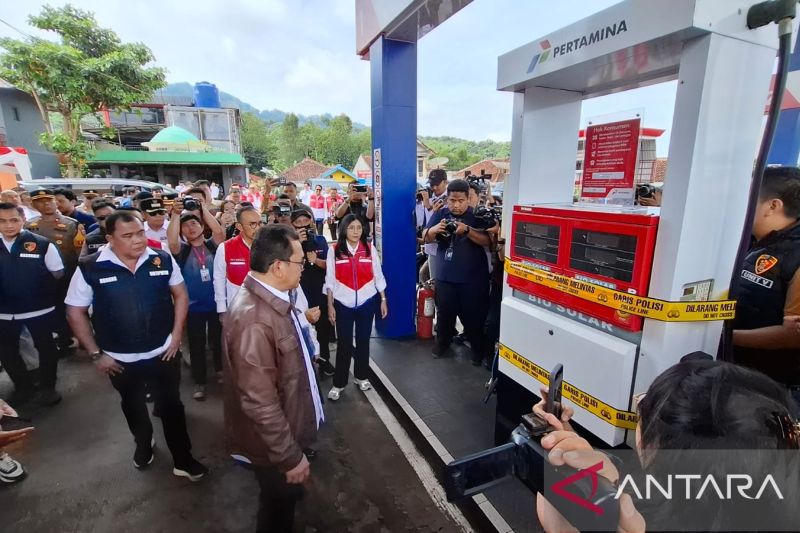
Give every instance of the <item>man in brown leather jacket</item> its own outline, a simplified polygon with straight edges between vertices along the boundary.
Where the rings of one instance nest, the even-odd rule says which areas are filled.
[[[292,532],[295,504],[303,495],[303,484],[310,475],[309,463],[303,451],[314,442],[319,424],[324,418],[311,358],[313,354],[310,332],[304,331],[290,300],[289,291],[298,287],[303,267],[304,253],[294,229],[284,225],[266,225],[258,231],[251,247],[250,272],[229,308],[224,322],[223,365],[225,388],[225,424],[227,444],[232,457],[253,470],[261,488],[257,532]]]

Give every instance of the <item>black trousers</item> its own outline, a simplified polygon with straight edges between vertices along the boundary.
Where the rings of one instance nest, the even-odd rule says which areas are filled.
[[[333,381],[335,387],[342,388],[346,386],[348,381],[351,358],[354,359],[354,375],[356,379],[363,380],[368,378],[369,364],[369,343],[379,297],[375,296],[357,308],[349,308],[336,301],[334,303],[336,314],[337,348],[336,370]],[[355,336],[355,348],[353,342]]]
[[[328,227],[333,241],[337,241],[338,237],[337,232],[337,222],[334,220],[336,219],[332,219],[328,221]]]
[[[438,314],[436,326],[437,336],[436,341],[439,353],[443,353],[450,346],[455,330],[456,318],[460,319],[464,327],[464,334],[472,346],[473,354],[473,360],[481,360],[489,355],[483,335],[485,323],[489,305],[489,279],[484,279],[463,283],[452,283],[439,280],[435,281],[435,297]]]
[[[260,487],[259,505],[257,521],[257,533],[292,533],[296,503],[303,498],[304,491],[303,486],[286,483],[285,474],[274,467],[262,466],[251,466]]]
[[[319,356],[323,359],[328,360],[330,359],[330,348],[329,346],[332,335],[333,326],[330,322],[327,303],[324,302],[319,304],[320,310],[320,318],[314,326],[317,334],[317,339],[320,346],[320,352]]]
[[[217,312],[193,312],[189,311],[187,321],[187,329],[193,381],[199,385],[205,385],[207,381],[207,366],[206,347],[207,341],[211,348],[215,371],[222,371],[221,356],[221,326]]]
[[[124,372],[110,377],[112,384],[120,394],[122,411],[137,444],[148,445],[152,438],[153,430],[145,399],[145,383],[149,384],[147,389],[154,397],[155,409],[160,416],[167,445],[172,455],[175,466],[182,467],[191,459],[191,444],[187,430],[184,408],[179,395],[181,355],[179,351],[170,361],[163,361],[161,356],[131,363],[120,362]]]
[[[59,355],[56,343],[52,334],[59,328],[55,310],[39,317],[20,320],[0,320],[0,361],[14,384],[16,391],[29,391],[33,389],[33,381],[20,354],[20,335],[23,326],[27,327],[32,337],[35,346],[39,354],[39,374],[41,389],[51,389],[55,388]]]
[[[490,351],[489,355],[493,355],[495,344],[499,341],[502,300],[502,286],[492,285],[490,289],[488,313],[486,319],[484,332],[485,336],[486,348]]]
[[[324,226],[325,222],[324,219],[316,219],[315,221],[316,231],[317,235],[324,236],[323,234]]]

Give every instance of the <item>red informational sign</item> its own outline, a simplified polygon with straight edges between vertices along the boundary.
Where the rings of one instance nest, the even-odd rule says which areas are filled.
[[[602,199],[620,201],[634,200],[634,181],[640,133],[640,118],[629,120],[589,126],[586,130],[584,161],[581,194],[581,199],[594,200]]]

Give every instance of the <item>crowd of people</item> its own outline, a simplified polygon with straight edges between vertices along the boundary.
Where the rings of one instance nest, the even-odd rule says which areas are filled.
[[[15,387],[11,397],[0,405],[0,448],[28,436],[31,428],[8,429],[3,426],[21,417],[15,409],[31,405],[49,408],[62,401],[57,388],[58,361],[80,346],[121,397],[121,408],[133,438],[133,465],[144,470],[155,458],[155,442],[147,400],[152,399],[172,458],[174,475],[198,482],[209,470],[192,455],[190,434],[179,390],[183,344],[187,341],[195,401],[207,399],[209,378],[224,385],[225,432],[232,459],[253,472],[261,488],[258,531],[289,531],[315,452],[311,446],[324,417],[323,400],[338,401],[348,385],[351,360],[356,388],[369,391],[369,348],[373,321],[390,313],[380,260],[369,233],[376,210],[372,188],[350,185],[345,196],[318,186],[270,183],[266,190],[233,186],[224,197],[208,181],[181,184],[180,196],[172,199],[156,186],[150,193],[126,189],[120,199],[85,191],[79,199],[70,189],[11,190],[0,195],[0,362]],[[696,433],[711,432],[717,437],[708,446],[727,445],[748,434],[757,448],[800,447],[794,399],[800,401],[800,281],[800,249],[796,245],[800,215],[800,169],[783,167],[767,170],[753,228],[754,244],[741,273],[744,283],[733,334],[735,364],[689,360],[667,371],[653,383],[640,407],[640,448],[691,447]],[[420,279],[435,286],[437,314],[434,358],[452,356],[451,344],[460,336],[469,343],[473,365],[491,366],[499,333],[504,241],[497,202],[482,179],[452,179],[437,168],[417,192],[414,220],[418,236]],[[541,412],[556,430],[542,443],[554,464],[569,463],[566,451],[592,450],[568,425],[569,409],[561,421]],[[0,450],[0,480],[11,484],[24,478],[24,467]],[[546,530],[561,530],[564,519],[545,500],[539,499],[539,517]],[[735,409],[748,411],[748,425],[732,424],[721,414]],[[626,531],[645,519],[624,500]],[[35,366],[21,354],[23,343],[32,343],[39,356]],[[774,415],[784,424],[782,434],[774,433]],[[333,377],[326,395],[320,386],[323,377]],[[336,345],[336,364],[331,359],[331,343]],[[728,387],[708,395],[710,387]],[[327,225],[331,242],[322,234]]]

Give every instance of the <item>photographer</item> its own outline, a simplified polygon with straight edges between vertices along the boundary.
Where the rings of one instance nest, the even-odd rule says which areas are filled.
[[[340,206],[336,213],[336,217],[337,221],[341,221],[346,215],[351,214],[355,215],[360,221],[368,238],[369,234],[370,223],[374,220],[375,205],[374,200],[374,194],[371,187],[351,183],[348,188],[348,196]]]
[[[656,378],[646,393],[634,397],[639,417],[635,443],[641,465],[632,465],[630,475],[640,479],[646,474],[662,480],[668,475],[689,474],[698,479],[711,475],[723,475],[746,471],[761,481],[768,474],[775,475],[778,486],[797,487],[797,471],[780,472],[774,462],[779,450],[797,450],[800,446],[800,430],[791,414],[795,406],[786,390],[779,384],[759,372],[727,363],[709,360],[691,360],[674,365]],[[742,522],[743,518],[761,525],[758,529],[771,530],[769,525],[796,524],[796,506],[789,502],[775,506],[756,500],[738,498],[734,501],[719,500],[710,489],[704,498],[687,499],[682,495],[676,498],[664,498],[658,491],[634,502],[627,493],[620,498],[620,521],[618,531],[723,531],[754,530]],[[549,453],[547,459],[552,465],[583,469],[602,461],[604,467],[598,473],[616,484],[622,478],[614,463],[577,434],[563,426],[564,420],[543,412],[541,401],[533,411],[544,416],[555,430],[540,440],[543,447]],[[542,495],[537,495],[537,515],[545,532],[575,531],[571,525]],[[777,453],[756,453],[760,450]]]
[[[167,233],[169,250],[181,270],[189,296],[189,304],[187,326],[191,364],[195,387],[193,398],[199,401],[204,400],[206,395],[207,371],[205,348],[207,344],[211,347],[216,373],[221,373],[220,335],[221,327],[216,308],[213,279],[214,260],[217,247],[224,242],[224,231],[212,214],[202,204],[200,212],[202,219],[194,212],[182,213],[182,205],[176,202],[173,206]],[[212,237],[208,239],[203,238],[205,226],[211,230]]]
[[[446,203],[448,181],[446,172],[442,169],[435,169],[430,171],[428,178],[428,184],[431,192],[425,191],[421,193],[422,202],[427,212],[429,221],[433,214],[444,207]],[[423,249],[428,258],[426,263],[429,276],[430,279],[435,281],[438,270],[437,266],[439,262],[437,256],[438,246],[436,242],[423,245]]]
[[[657,207],[661,206],[663,191],[662,187],[660,187],[650,184],[643,184],[636,187],[636,201],[640,206],[651,207]]]
[[[304,210],[292,212],[291,223],[298,235],[305,256],[304,260],[305,264],[300,281],[300,286],[306,298],[308,309],[319,309],[320,315],[314,324],[320,348],[318,363],[319,371],[331,377],[335,370],[330,361],[331,326],[328,314],[327,298],[323,292],[325,281],[327,263],[328,243],[324,237],[315,233],[315,224]]]
[[[296,184],[288,181],[283,188],[283,193],[290,201],[291,211],[302,210],[308,212],[309,216],[314,217],[314,214],[312,208],[298,199],[298,192]],[[310,195],[310,184],[306,184],[308,189]],[[279,199],[283,197],[282,194]]]
[[[457,316],[464,326],[465,335],[469,340],[473,350],[472,363],[476,366],[481,365],[488,352],[483,339],[483,330],[488,307],[489,289],[489,277],[488,264],[485,248],[491,244],[491,239],[485,230],[489,226],[485,221],[477,218],[468,204],[469,186],[465,180],[456,179],[447,186],[447,207],[440,209],[433,214],[423,235],[425,243],[436,243],[438,262],[435,283],[438,314],[436,344],[432,354],[437,358],[447,356],[455,328],[455,323]]]

